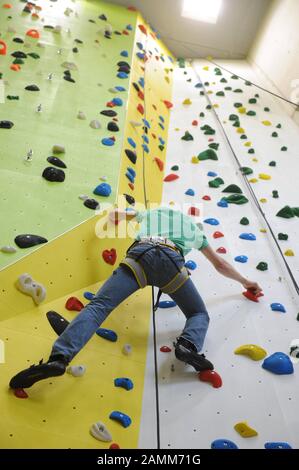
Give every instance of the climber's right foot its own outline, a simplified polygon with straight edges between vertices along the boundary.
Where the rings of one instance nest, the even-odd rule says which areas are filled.
[[[177,359],[186,363],[194,367],[197,372],[207,370],[213,370],[214,368],[213,364],[207,360],[204,354],[199,354],[194,344],[182,337],[179,337],[175,346],[175,355]]]
[[[49,361],[43,364],[42,359],[38,365],[34,365],[20,372],[11,379],[9,385],[13,389],[26,388],[30,387],[37,382],[51,377],[59,376],[64,374],[66,370],[66,363],[62,361]]]

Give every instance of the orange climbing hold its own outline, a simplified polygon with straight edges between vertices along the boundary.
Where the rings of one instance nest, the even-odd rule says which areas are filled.
[[[7,47],[6,43],[2,40],[0,40],[0,55],[6,55],[7,51]]]
[[[9,4],[5,3],[7,4],[3,4],[3,8],[9,9],[13,7],[11,6],[13,5]]]
[[[256,295],[252,290],[248,289],[245,293],[244,291],[243,294],[247,299],[252,301],[255,302],[259,302],[259,298],[265,295],[262,293],[260,293]]]
[[[140,104],[142,103],[138,104],[137,109],[140,114],[144,115],[144,108],[142,104]]]
[[[34,29],[31,29],[27,31],[26,34],[26,35],[36,39],[39,39],[40,38],[40,34],[39,34],[38,30]]]
[[[218,231],[217,231],[213,234],[213,238],[216,239],[224,237],[224,234]]]
[[[198,377],[201,381],[210,383],[214,388],[220,388],[222,385],[222,380],[219,374],[216,372],[212,370],[207,370],[199,372]]]
[[[194,126],[198,126],[198,121],[197,120],[193,120],[192,125]]]
[[[16,71],[17,71],[17,72],[21,70],[21,68],[19,64],[12,64],[10,67],[11,70]]]
[[[138,93],[138,97],[142,100],[144,100],[145,96],[144,98],[144,93],[140,90]]]
[[[133,192],[135,188],[133,183],[129,183],[128,185]]]
[[[113,247],[111,250],[104,250],[102,254],[102,256],[104,260],[107,264],[114,265],[116,261],[117,256],[116,251]]]
[[[173,103],[171,103],[171,102],[167,100],[163,100],[164,103],[167,108],[169,109],[173,108]]]
[[[65,307],[67,310],[74,311],[81,311],[84,307],[83,303],[77,298],[75,297],[70,297],[67,301],[65,305]]]
[[[164,170],[164,162],[160,159],[157,157],[154,158],[154,159],[158,166],[161,172],[162,171]]]
[[[171,182],[176,180],[179,179],[179,176],[175,174],[170,174],[164,178],[164,182]]]
[[[128,6],[127,9],[130,11],[134,11],[134,12],[138,11],[136,7],[132,6]]]
[[[138,25],[138,26],[140,30],[143,34],[147,35],[147,30],[145,26],[141,24],[142,25]]]

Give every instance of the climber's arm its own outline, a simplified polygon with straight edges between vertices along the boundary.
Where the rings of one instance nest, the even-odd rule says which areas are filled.
[[[204,255],[213,265],[218,272],[224,276],[234,280],[242,284],[244,288],[252,290],[256,296],[259,292],[262,292],[262,288],[255,282],[250,281],[241,275],[232,265],[222,258],[209,246],[208,246],[200,250]]]

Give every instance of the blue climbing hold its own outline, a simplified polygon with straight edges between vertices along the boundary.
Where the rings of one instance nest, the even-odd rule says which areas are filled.
[[[278,311],[284,313],[286,313],[286,310],[284,306],[280,303],[272,303],[271,306],[272,311]]]
[[[127,89],[121,86],[115,86],[115,89],[120,92],[125,92],[126,90]]]
[[[211,171],[209,172],[208,172],[207,176],[210,177],[216,177],[219,175],[216,173]]]
[[[165,126],[161,123],[159,121],[159,125],[162,130],[165,130]]]
[[[148,136],[144,134],[143,136],[142,134],[142,138],[145,143],[149,144],[149,140]]]
[[[120,98],[116,98],[118,97],[114,98],[113,97],[112,104],[113,102],[115,106],[122,106],[123,104],[123,100]]]
[[[133,168],[129,167],[127,167],[127,171],[135,178],[136,176],[136,172]]]
[[[175,301],[171,301],[167,300],[169,301],[160,301],[158,305],[159,308],[163,308],[163,309],[175,307],[177,305]]]
[[[128,378],[117,378],[115,379],[114,380],[114,384],[116,387],[120,387],[125,389],[128,391],[132,389],[133,389],[134,386],[132,380],[131,380]]]
[[[188,189],[185,193],[185,195],[191,196],[195,196],[195,191],[194,190],[190,188],[191,189]]]
[[[129,56],[128,51],[124,50],[122,51],[121,51],[120,55],[124,57],[128,57]]]
[[[143,45],[141,42],[137,42],[136,44],[139,49],[142,50],[143,50],[144,46]]]
[[[95,188],[93,192],[94,194],[100,196],[107,197],[111,194],[112,190],[110,185],[106,183],[102,183]]]
[[[88,300],[93,300],[93,299],[95,296],[96,295],[91,292],[85,291],[87,292],[84,292],[83,296]]]
[[[98,330],[96,332],[97,335],[112,342],[116,342],[118,338],[116,333],[112,330],[107,329],[103,328],[98,328]]]
[[[112,146],[116,143],[115,142],[113,139],[109,138],[103,138],[102,140],[102,144],[106,146]]]
[[[161,145],[165,145],[165,140],[161,137],[159,137],[159,142],[160,140]]]
[[[159,117],[160,121],[164,123],[165,121],[164,117],[160,115]]]
[[[292,449],[292,447],[286,442],[268,442],[264,444],[264,448],[267,449],[276,449],[274,450],[283,449]]]
[[[198,267],[197,266],[196,262],[195,262],[191,260],[190,260],[185,263],[185,267],[190,270],[194,270]]]
[[[139,84],[143,89],[145,85],[145,81],[143,77],[140,77],[140,79],[138,81]]]
[[[230,205],[223,199],[217,203],[218,208],[219,207],[226,208]]]
[[[220,224],[218,220],[213,218],[209,218],[207,219],[206,220],[205,218],[204,223],[214,226],[216,226]]]
[[[196,84],[195,87],[196,88],[202,88],[203,86],[204,85],[200,82]]]
[[[130,136],[127,140],[130,145],[135,149],[137,146],[134,140],[133,140]]]
[[[256,236],[254,234],[250,233],[242,233],[239,237],[240,239],[252,241],[256,241]]]
[[[220,439],[213,441],[211,444],[211,449],[224,449],[229,450],[234,449],[238,449],[237,445],[232,441],[224,439]]]
[[[135,176],[132,175],[132,172],[131,174],[128,170],[126,173],[126,176],[131,183],[134,183],[135,181]]]
[[[145,144],[143,144],[142,147],[146,153],[149,153],[150,152],[149,147]]]
[[[127,415],[118,411],[114,411],[110,414],[109,418],[118,422],[124,427],[127,428],[132,422],[131,418]]]
[[[151,127],[151,126],[148,120],[147,120],[143,118],[142,120],[146,128],[147,127],[149,130]]]
[[[124,72],[118,72],[117,77],[121,79],[126,79],[128,78],[128,74]]]
[[[293,374],[294,370],[293,365],[289,357],[289,356],[284,353],[280,352],[276,352],[264,360],[262,367],[267,370],[275,374],[282,375]]]
[[[171,63],[174,63],[174,61],[172,57],[170,56],[168,56],[168,60],[169,59]]]
[[[128,31],[132,31],[133,29],[132,25],[130,24],[129,23],[126,27],[126,28]]]
[[[144,60],[145,58],[145,53],[143,52],[137,52],[136,55],[139,59]]]
[[[248,257],[244,255],[241,255],[236,257],[233,259],[237,262],[244,263],[242,264],[247,263],[248,259]]]

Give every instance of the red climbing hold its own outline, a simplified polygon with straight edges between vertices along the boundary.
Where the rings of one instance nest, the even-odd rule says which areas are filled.
[[[112,443],[109,448],[110,449],[120,449],[120,446],[116,443]]]
[[[39,34],[38,30],[34,29],[31,29],[27,31],[26,34],[26,35],[36,39],[39,39],[40,38],[40,34]]]
[[[179,179],[179,176],[175,174],[170,174],[164,178],[164,182],[171,182],[176,180]]]
[[[157,157],[154,158],[154,159],[158,166],[161,172],[162,171],[164,170],[164,162],[160,159]]]
[[[14,390],[14,395],[18,398],[24,399],[28,398],[28,394],[23,390],[25,389],[19,388]]]
[[[211,385],[215,388],[220,388],[222,385],[222,380],[219,374],[216,372],[212,370],[207,370],[199,372],[198,377],[200,381],[211,383]]]
[[[115,107],[115,103],[112,101],[110,101],[106,103],[106,107],[112,108]]]
[[[196,207],[190,207],[188,211],[188,215],[194,216],[198,217],[200,214],[200,212],[198,208]]]
[[[147,30],[145,26],[141,24],[142,25],[138,25],[139,28],[143,34],[147,35]]]
[[[173,103],[169,102],[171,101],[165,100],[163,101],[165,105],[168,109],[170,109],[174,106]]]
[[[65,307],[67,310],[74,311],[81,311],[84,307],[83,303],[77,298],[75,297],[70,297],[67,301],[65,305]]]
[[[160,349],[160,351],[165,353],[170,352],[171,352],[171,348],[170,348],[167,346],[162,346]]]
[[[135,11],[133,12],[139,11],[135,8],[137,7],[132,6],[128,6],[127,9],[130,11]]]
[[[7,47],[6,43],[2,40],[0,40],[0,55],[6,55],[7,51]]]
[[[123,30],[122,33],[124,35],[129,35],[129,32],[127,30]]]
[[[193,120],[192,125],[194,126],[198,126],[198,121],[197,120]]]
[[[116,261],[117,256],[116,251],[113,247],[111,250],[104,250],[102,254],[102,256],[104,260],[107,264],[114,265]]]
[[[140,114],[144,115],[144,108],[142,104],[140,104],[142,103],[138,104],[137,109],[138,110]]]
[[[227,250],[223,247],[219,247],[216,251],[218,252],[216,253],[222,254],[226,254],[227,252]]]
[[[262,293],[260,293],[256,295],[252,290],[248,289],[245,293],[244,291],[243,294],[247,299],[252,301],[255,302],[259,302],[259,298],[265,295]]]
[[[205,197],[204,195],[202,199],[206,201],[211,201],[211,197],[207,195],[205,195]]]
[[[216,239],[224,237],[224,234],[218,231],[217,231],[213,234],[213,238]]]
[[[144,93],[140,90],[138,93],[138,97],[142,100],[144,100],[145,96],[144,98]]]
[[[215,140],[213,138],[209,138],[208,140],[209,142],[213,142]]]

